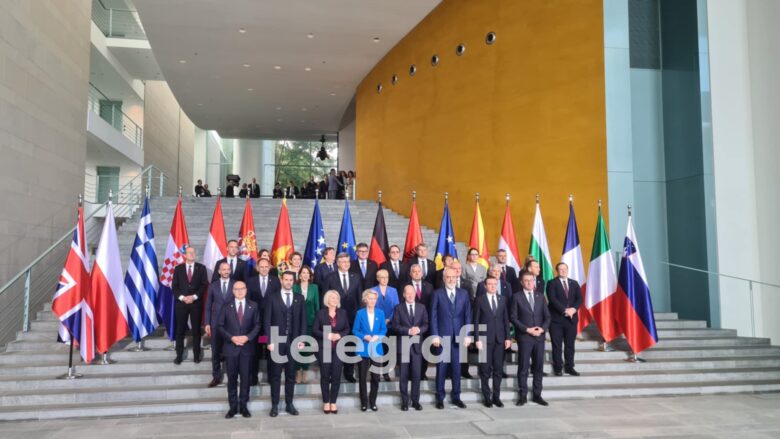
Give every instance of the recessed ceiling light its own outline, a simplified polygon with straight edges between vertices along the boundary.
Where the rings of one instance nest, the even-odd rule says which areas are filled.
[[[185,64],[187,61],[183,59],[180,59],[179,62],[181,64]]]
[[[307,71],[307,72],[312,70],[312,68],[310,67],[305,67],[305,69],[303,70]]]
[[[247,91],[251,92],[255,89],[252,88],[248,88]]]
[[[250,64],[245,63],[244,65],[243,63],[243,67],[247,68],[250,67]]]
[[[203,106],[203,104],[202,103],[198,103],[197,106]]]
[[[307,33],[307,38],[312,39],[314,38],[314,34],[313,33],[309,33],[308,35]]]
[[[302,120],[299,122],[304,123],[305,123],[305,120]]]
[[[331,92],[330,95],[331,96],[336,96],[336,93],[335,92]]]
[[[373,37],[373,42],[376,43],[380,42],[380,38],[378,37]]]
[[[238,32],[242,34],[246,33],[246,29],[244,28],[239,28]]]
[[[304,111],[304,112],[308,110],[306,109],[308,108],[304,107],[300,110],[303,111]]]
[[[283,67],[279,65],[275,65],[274,68],[276,70],[281,70],[282,68]]]
[[[276,108],[277,112],[278,111],[282,110],[282,108],[283,107],[279,106],[277,107]]]
[[[282,122],[283,119],[281,118],[276,119],[277,122]]]

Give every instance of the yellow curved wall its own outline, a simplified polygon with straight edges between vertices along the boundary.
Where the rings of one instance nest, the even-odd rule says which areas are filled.
[[[506,191],[512,194],[512,210],[521,256],[527,252],[536,193],[540,194],[544,219],[553,261],[559,259],[568,212],[568,194],[574,194],[584,255],[588,260],[596,217],[597,199],[607,199],[607,179],[602,0],[445,0],[392,49],[359,84],[356,99],[356,164],[359,198],[372,199],[381,188],[385,205],[408,216],[412,189],[417,191],[421,223],[437,230],[442,212],[444,191],[448,191],[457,241],[468,241],[474,207],[474,193],[478,192],[490,252],[495,251],[504,211]],[[498,37],[493,45],[485,45],[485,35],[492,30]],[[455,47],[461,42],[467,47],[463,56],[455,56]],[[429,60],[434,53],[440,56],[439,66],[432,67]],[[412,78],[408,73],[410,64],[416,64],[417,72]],[[397,85],[390,85],[394,72],[399,78]],[[375,89],[380,82],[384,88],[380,94]]]

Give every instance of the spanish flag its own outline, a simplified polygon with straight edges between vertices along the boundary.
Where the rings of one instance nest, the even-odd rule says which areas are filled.
[[[469,247],[477,249],[479,253],[478,263],[482,265],[487,269],[489,266],[489,253],[485,237],[484,227],[481,215],[478,198],[477,198],[469,243]]]
[[[271,253],[271,257],[273,266],[278,267],[282,261],[286,261],[295,250],[294,249],[293,239],[287,206],[285,197],[282,201],[281,207]]]

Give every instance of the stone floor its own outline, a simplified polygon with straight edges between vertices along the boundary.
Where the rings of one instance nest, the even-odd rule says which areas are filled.
[[[219,414],[206,414],[56,421],[12,422],[0,423],[0,439],[69,438],[78,439],[167,438],[225,438],[236,439],[263,438],[400,438],[418,437],[435,438],[473,437],[594,438],[682,437],[701,438],[780,438],[780,393],[765,394],[557,401],[545,408],[533,404],[520,408],[508,404],[505,408],[488,409],[473,404],[465,410],[450,408],[439,410],[427,405],[422,412],[380,409],[377,413],[342,410],[337,416],[304,411],[298,418],[283,414],[273,420],[264,413],[254,413],[251,419],[226,420]]]

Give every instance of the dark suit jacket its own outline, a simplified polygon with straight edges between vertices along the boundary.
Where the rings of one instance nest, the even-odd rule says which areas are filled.
[[[424,305],[418,302],[414,307],[414,315],[410,317],[407,302],[402,300],[395,308],[391,322],[391,329],[394,334],[405,337],[409,337],[409,329],[415,326],[420,328],[419,338],[415,342],[411,344],[411,352],[417,354],[421,354],[421,344],[422,338],[427,332],[429,328],[429,322],[428,313]],[[398,340],[397,344],[399,353],[402,353],[402,341]]]
[[[225,196],[231,198],[235,197],[234,196],[234,186],[230,184],[226,187],[225,194]]]
[[[560,278],[555,278],[547,283],[547,291],[548,303],[552,321],[560,323],[565,322],[569,322],[576,325],[578,321],[578,313],[574,314],[571,319],[563,315],[565,308],[574,308],[579,311],[582,301],[582,296],[581,289],[577,281],[569,278],[567,281],[569,288],[568,299],[565,293]]]
[[[419,301],[424,305],[429,312],[429,318],[430,316],[430,311],[431,301],[434,290],[434,288],[431,284],[424,280],[422,280],[421,285],[421,297]],[[399,303],[403,303],[405,300],[403,297],[403,290],[406,285],[413,285],[413,280],[409,279],[398,289],[399,299]]]
[[[259,198],[260,194],[260,189],[259,184],[255,183],[253,184],[249,184],[250,193],[250,197],[253,198]]]
[[[322,352],[324,348],[333,349],[332,343],[328,340],[324,340],[324,329],[326,326],[330,326],[329,308],[322,308],[317,311],[312,328],[312,335],[317,340],[319,347],[319,351]],[[351,329],[349,318],[346,311],[341,308],[337,308],[336,313],[336,326],[330,329],[331,332],[340,334],[342,338],[349,334]]]
[[[513,296],[512,294],[513,290],[509,282],[499,280],[500,284],[500,295],[504,297],[510,302]],[[480,297],[482,295],[486,294],[486,290],[485,281],[483,281],[478,284],[476,292],[476,297]]]
[[[427,259],[427,274],[423,276],[423,279],[430,283],[432,285],[436,285],[436,266],[433,260]],[[419,258],[416,256],[411,259],[407,261],[406,266],[405,272],[408,280],[412,264],[419,264]],[[424,270],[423,273],[426,273]]]
[[[238,257],[236,257],[235,267],[230,277],[233,280],[239,281],[244,281],[246,274],[246,262]],[[227,258],[223,258],[218,260],[213,268],[212,282],[220,278],[218,271],[219,266],[224,262],[227,262]]]
[[[455,293],[455,303],[453,307],[445,288],[434,290],[431,305],[430,327],[432,335],[441,337],[450,336],[459,336],[462,326],[471,324],[473,316],[470,302],[470,298],[467,290],[460,288],[456,288]]]
[[[237,312],[234,299],[228,302],[220,311],[217,328],[224,341],[224,346],[222,350],[222,354],[229,357],[236,356],[250,356],[254,355],[255,349],[255,342],[258,336],[261,324],[260,311],[255,303],[250,300],[246,299],[245,304],[243,323],[239,324]],[[242,346],[238,346],[232,343],[231,337],[245,335],[250,339],[247,343]]]
[[[551,320],[550,312],[544,301],[544,294],[539,292],[534,292],[534,307],[532,311],[524,292],[521,290],[514,294],[510,309],[510,321],[515,327],[515,332],[518,342],[527,341],[544,341],[546,332],[548,331]],[[532,327],[541,327],[545,331],[538,337],[533,337],[525,331]]]
[[[545,292],[545,282],[541,276],[537,276],[535,280],[536,285],[535,287],[535,291],[544,294]],[[522,288],[521,288],[516,291],[522,291]]]
[[[334,260],[332,272],[328,267],[327,264],[323,262],[318,264],[314,267],[314,282],[318,285],[320,292],[321,297],[328,291],[324,289],[327,287],[327,279],[329,275],[333,272],[337,271],[337,266]]]
[[[507,265],[504,268],[505,273],[502,274],[502,279],[509,283],[510,287],[511,287],[513,292],[521,290],[521,287],[516,270],[512,267]]]
[[[266,297],[263,311],[264,315],[263,322],[264,334],[269,337],[269,344],[274,343],[271,339],[271,327],[274,326],[278,328],[278,334],[287,336],[286,342],[288,345],[297,337],[306,334],[306,313],[305,298],[300,294],[292,293],[292,317],[288,328],[286,319],[287,307],[282,296],[281,290]]]
[[[407,270],[402,261],[398,261],[399,272],[397,277],[393,269],[391,261],[389,259],[380,265],[379,269],[384,269],[388,271],[389,275],[389,280],[388,284],[394,288],[398,290],[401,285],[406,281],[406,272]]]
[[[484,336],[487,343],[502,343],[510,337],[509,311],[509,305],[511,301],[504,296],[500,295],[496,295],[497,302],[495,314],[492,310],[487,293],[476,297],[474,304],[474,319],[475,331],[478,331],[480,336]],[[486,325],[486,331],[479,331],[477,325],[482,324]]]
[[[225,295],[223,296],[221,288],[221,278],[212,282],[209,288],[206,300],[204,325],[211,325],[213,333],[218,322],[219,314],[224,305],[234,300],[234,296],[232,290],[234,282],[236,282],[231,279],[228,280],[227,291]]]
[[[266,300],[269,296],[279,292],[281,289],[281,283],[278,277],[269,273],[265,296],[261,294],[260,281],[260,276],[256,271],[254,274],[246,280],[248,291],[248,298],[256,302],[262,311]]]
[[[360,308],[362,291],[360,276],[352,272],[348,272],[348,290],[346,291],[342,288],[340,272],[338,270],[329,276],[327,282],[327,287],[326,291],[331,290],[337,291],[341,297],[341,308],[346,311],[350,320],[350,327],[354,319],[358,308]]]
[[[377,285],[376,276],[376,272],[378,271],[378,267],[376,263],[369,259],[366,262],[366,274],[367,275],[363,276],[360,265],[358,260],[352,260],[350,266],[349,271],[355,273],[360,277],[361,283],[361,290],[369,289]]]
[[[193,268],[192,280],[188,282],[186,263],[183,263],[175,267],[172,280],[172,289],[174,297],[177,301],[180,295],[188,296],[193,295],[198,295],[198,300],[202,300],[207,292],[209,286],[208,275],[205,266],[199,263],[195,262]]]

